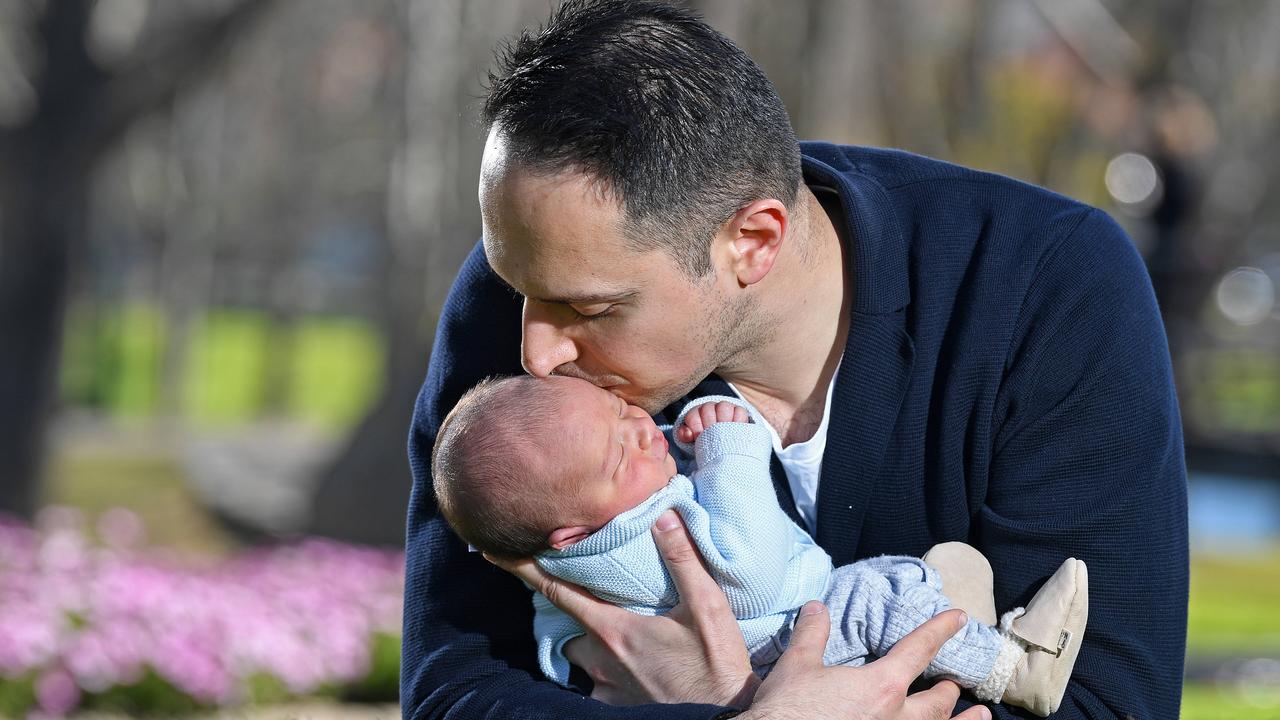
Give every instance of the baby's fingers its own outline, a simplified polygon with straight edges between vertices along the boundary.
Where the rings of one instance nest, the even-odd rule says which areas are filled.
[[[701,417],[702,424],[704,428],[710,427],[718,421],[716,408],[714,403],[706,403],[698,407],[698,413]]]
[[[734,422],[745,423],[750,422],[750,417],[748,412],[744,408],[735,405],[734,408],[732,420]]]
[[[716,413],[718,422],[732,422],[735,418],[735,410],[739,409],[735,404],[725,401],[716,402]]]
[[[686,442],[690,442],[703,432],[704,426],[700,413],[696,410],[688,413],[685,417],[681,430],[686,431],[687,437]]]

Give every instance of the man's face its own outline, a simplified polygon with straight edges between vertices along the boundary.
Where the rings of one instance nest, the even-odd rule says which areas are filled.
[[[486,146],[480,185],[485,251],[494,271],[524,297],[522,333],[522,364],[532,376],[563,375],[582,378],[653,414],[685,393],[716,368],[726,352],[735,312],[721,283],[733,281],[722,271],[692,281],[663,249],[638,253],[627,245],[621,208],[584,174],[539,175],[511,161],[496,130]]]

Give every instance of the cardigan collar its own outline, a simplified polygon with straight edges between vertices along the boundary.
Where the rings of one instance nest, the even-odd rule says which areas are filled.
[[[801,144],[803,173],[806,183],[822,185],[834,189],[839,196],[848,236],[853,245],[848,269],[854,280],[853,312],[858,313],[879,314],[892,312],[907,307],[911,298],[908,274],[908,248],[901,224],[888,193],[879,182],[861,173],[845,148],[827,143],[805,142]]]
[[[914,358],[914,344],[905,327],[906,308],[910,301],[907,242],[888,193],[876,180],[861,173],[842,147],[824,143],[801,143],[802,165],[806,182],[832,188],[839,196],[848,242],[853,246],[846,256],[855,294],[846,345],[831,401],[839,411],[831,414],[817,502],[815,540],[830,554],[836,567],[856,560],[863,518],[907,389]],[[803,527],[784,471],[775,454],[770,465],[777,499],[788,516]],[[709,394],[733,394],[726,381],[712,374],[666,412],[672,419],[686,401]]]
[[[802,160],[806,181],[832,187],[839,196],[849,250],[846,270],[852,279],[855,293],[843,360],[837,375],[831,403],[841,411],[831,414],[818,494],[816,539],[828,552],[837,566],[855,561],[863,520],[908,387],[914,358],[914,344],[906,328],[906,308],[910,302],[908,266],[909,253],[903,229],[887,191],[878,181],[860,172],[845,148],[824,143],[803,143]]]

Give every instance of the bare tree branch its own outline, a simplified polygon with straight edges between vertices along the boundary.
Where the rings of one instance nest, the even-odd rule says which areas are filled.
[[[215,60],[234,38],[276,4],[276,0],[243,0],[230,10],[214,19],[192,23],[191,27],[160,44],[152,51],[111,75],[105,84],[101,103],[102,111],[90,135],[88,151],[93,155],[111,144],[137,118],[165,104],[185,85],[197,80],[215,66]]]

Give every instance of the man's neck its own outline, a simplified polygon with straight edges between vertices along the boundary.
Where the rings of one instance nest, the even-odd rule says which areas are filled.
[[[852,302],[852,285],[846,273],[844,233],[838,198],[820,199],[802,183],[797,209],[802,216],[792,230],[801,237],[791,237],[784,254],[764,281],[772,284],[756,309],[763,317],[775,319],[774,327],[762,341],[742,350],[718,369],[774,427],[785,446],[810,439],[821,423],[828,388],[844,351]]]

